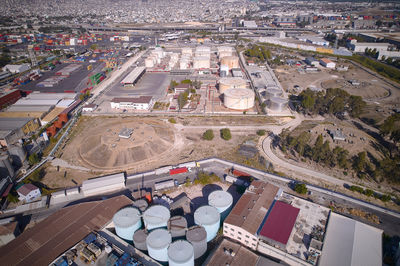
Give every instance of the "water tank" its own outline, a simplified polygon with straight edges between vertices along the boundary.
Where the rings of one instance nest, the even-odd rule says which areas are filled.
[[[181,53],[182,51],[182,55],[186,54],[191,56],[192,54],[192,49],[189,47],[183,47]]]
[[[268,102],[268,108],[274,111],[278,111],[278,112],[282,111],[287,108],[288,101],[285,99],[278,97],[272,97]]]
[[[142,225],[140,214],[140,211],[136,208],[132,207],[128,207],[120,210],[113,216],[113,220],[115,227],[116,232],[118,236],[124,239],[132,241],[134,232],[139,229]]]
[[[209,194],[208,199],[208,204],[216,208],[220,214],[222,220],[225,218],[230,211],[232,206],[233,201],[233,197],[232,196],[229,192],[221,190],[217,190]]]
[[[168,249],[168,262],[170,266],[193,266],[194,264],[194,249],[192,245],[188,241],[184,240],[177,240],[170,245]]]
[[[185,236],[187,227],[187,221],[185,217],[181,216],[174,216],[170,218],[168,222],[168,230],[170,231],[171,235],[173,238],[177,238]]]
[[[8,145],[7,148],[13,163],[18,168],[22,166],[26,160],[27,156],[27,153],[24,147],[21,143],[14,143],[16,144]]]
[[[246,88],[247,83],[245,79],[240,78],[224,77],[219,80],[219,91],[221,94],[225,92],[227,89],[234,88]],[[222,66],[221,67],[222,69]]]
[[[278,97],[282,96],[283,93],[282,90],[281,90],[277,88],[268,88],[266,89],[266,93],[265,95],[267,99],[269,99],[273,97]]]
[[[140,250],[147,250],[146,240],[148,235],[144,229],[140,229],[135,232],[133,236],[133,242],[135,247]]]
[[[218,50],[218,54],[220,58],[227,56],[231,56],[233,52],[233,47],[227,46],[221,46],[217,48]]]
[[[170,219],[170,212],[168,208],[164,206],[160,205],[153,205],[146,210],[143,215],[144,224],[145,224],[147,230],[150,230],[163,227],[167,227],[168,220]]]
[[[146,58],[145,61],[145,66],[146,68],[150,68],[154,67],[154,65],[155,61],[153,57],[148,57],[150,58]]]
[[[186,233],[186,239],[193,245],[194,251],[194,258],[196,259],[202,256],[207,250],[207,234],[205,228],[202,226],[192,226],[194,227],[190,227]]]
[[[165,229],[157,229],[153,231],[147,236],[146,243],[148,252],[150,256],[151,257],[156,260],[162,262],[167,262],[168,260],[168,247],[172,240],[171,234]]]
[[[9,175],[11,179],[12,178],[14,177],[14,169],[11,163],[11,160],[9,155],[7,152],[0,154],[0,177],[5,178]]]
[[[133,204],[136,207],[142,212],[144,212],[146,210],[148,206],[148,202],[144,199],[138,199],[140,200],[135,200]]]
[[[224,92],[224,104],[227,108],[235,110],[246,110],[252,108],[254,105],[255,93],[250,89],[236,88],[232,88],[227,90]]]
[[[208,242],[215,238],[217,234],[220,224],[220,215],[218,211],[215,207],[207,205],[199,208],[195,211],[194,216],[194,220],[195,224],[200,225],[204,227],[207,233],[207,242]]]
[[[226,56],[221,58],[221,65],[227,65],[231,71],[232,68],[239,68],[239,58],[236,56]]]

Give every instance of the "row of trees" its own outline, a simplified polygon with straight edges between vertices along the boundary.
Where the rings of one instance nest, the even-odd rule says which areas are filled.
[[[393,67],[377,61],[369,58],[365,56],[355,55],[353,55],[350,59],[359,63],[365,67],[369,68],[383,76],[384,76],[397,82],[400,82],[400,70]]]
[[[349,187],[349,189],[354,192],[359,192],[357,193],[363,194],[369,197],[373,196],[374,197],[378,199],[379,199],[384,202],[389,202],[387,201],[391,200],[391,196],[389,195],[384,194],[382,195],[379,194],[370,189],[365,189],[365,190],[361,187],[353,185]]]
[[[310,114],[329,114],[338,115],[344,112],[348,112],[350,116],[355,117],[359,117],[363,110],[366,104],[360,96],[351,95],[342,89],[334,88],[327,89],[326,92],[319,92],[313,91],[308,88],[302,92],[297,96],[292,95],[291,98],[300,104],[296,104],[297,111]]]
[[[251,57],[259,59],[260,61],[264,61],[268,59],[271,59],[271,54],[270,50],[265,48],[264,46],[256,45],[255,44],[245,51],[245,55],[249,57]]]

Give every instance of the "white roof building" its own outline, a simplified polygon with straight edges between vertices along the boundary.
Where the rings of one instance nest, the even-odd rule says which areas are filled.
[[[26,71],[30,69],[30,65],[29,64],[13,65],[9,64],[5,66],[4,69],[7,70],[12,73],[21,73]]]
[[[119,174],[115,174],[97,178],[84,181],[83,181],[81,189],[83,192],[85,196],[89,196],[113,191],[125,188],[125,177],[124,173],[117,173]]]
[[[369,266],[375,266],[382,265],[382,235],[383,231],[379,229],[362,223],[338,214],[331,212],[319,265],[324,266],[334,266],[338,265],[345,266],[354,266],[358,265]]]

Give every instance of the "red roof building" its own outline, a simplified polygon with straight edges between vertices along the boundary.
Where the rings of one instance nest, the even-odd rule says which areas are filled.
[[[274,205],[263,226],[260,232],[260,237],[267,242],[272,245],[277,245],[283,248],[285,248],[297,218],[300,209],[294,207],[286,203],[279,201],[277,201]]]

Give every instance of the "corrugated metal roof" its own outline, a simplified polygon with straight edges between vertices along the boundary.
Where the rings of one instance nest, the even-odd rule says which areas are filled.
[[[333,266],[338,265],[347,266],[354,265],[373,266],[382,265],[382,235],[383,231],[379,229],[354,220],[338,214],[331,212],[326,233],[319,265],[324,266]]]
[[[112,102],[117,103],[150,103],[152,96],[141,96],[139,97],[117,97],[112,99]]]
[[[82,186],[82,191],[86,191],[94,189],[96,189],[99,187],[103,187],[126,182],[125,181],[125,177],[124,173],[117,173],[119,174],[115,174],[106,176],[83,181]]]
[[[55,105],[61,100],[57,99],[33,99],[21,98],[21,99],[17,101],[14,105],[15,106],[50,106]]]
[[[139,76],[145,71],[145,67],[137,67],[126,76],[121,82],[123,84],[127,84],[134,83]]]
[[[298,215],[300,209],[294,207],[286,203],[279,201],[277,201],[274,205],[260,232],[260,236],[265,237],[281,243],[285,245],[287,244],[289,238]]]
[[[101,230],[112,218],[115,212],[125,206],[132,204],[132,201],[125,196],[120,196],[102,201],[87,202],[64,208],[50,216],[30,229],[26,231],[14,240],[4,246],[0,247],[0,260],[3,265],[49,265],[55,258],[80,241],[93,230]]]
[[[5,113],[10,112],[46,112],[50,110],[54,105],[16,105],[12,105],[7,109]]]
[[[45,93],[33,92],[27,96],[27,99],[38,100],[52,100],[71,99],[75,99],[77,95],[76,93]]]
[[[0,117],[0,131],[5,131],[14,130],[20,128],[21,128],[31,120],[35,118],[23,117]]]
[[[279,188],[271,184],[256,180],[251,183],[249,188],[236,204],[229,215],[225,220],[225,223],[231,224],[242,228],[252,234],[255,235],[258,230],[274,199],[279,189]]]

